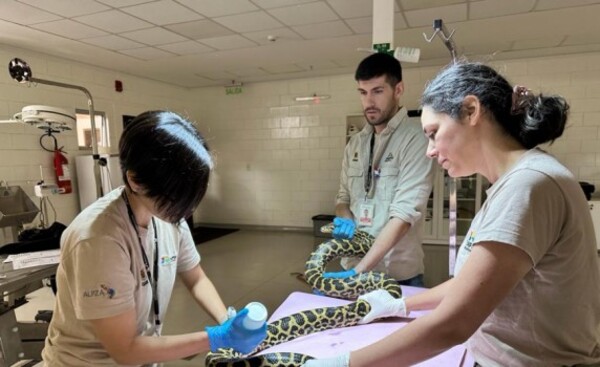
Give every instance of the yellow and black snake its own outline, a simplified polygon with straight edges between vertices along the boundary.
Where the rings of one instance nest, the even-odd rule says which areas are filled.
[[[354,326],[365,316],[369,313],[371,305],[362,299],[344,306],[325,307],[302,311],[267,324],[267,338],[247,357],[230,349],[222,349],[207,354],[205,363],[206,367],[298,367],[313,357],[304,354],[283,352],[255,355],[263,350],[308,334],[335,328]],[[327,296],[348,299],[355,299],[361,295],[377,289],[385,289],[394,297],[401,297],[401,290],[396,280],[382,273],[374,272],[361,273],[349,278],[343,279],[322,278],[323,273],[328,262],[341,257],[363,257],[368,251],[374,238],[366,232],[356,231],[352,240],[331,239],[322,243],[310,256],[306,263],[305,276],[307,283]],[[331,233],[334,225],[330,224],[320,228],[323,233]]]

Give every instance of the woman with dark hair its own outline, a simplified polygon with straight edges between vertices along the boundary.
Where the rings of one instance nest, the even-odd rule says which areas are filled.
[[[513,87],[492,68],[478,63],[458,63],[445,68],[426,87],[422,97],[422,127],[429,140],[427,155],[438,162],[452,177],[468,176],[477,173],[483,175],[492,185],[487,191],[487,199],[473,220],[458,254],[454,278],[416,296],[395,300],[384,291],[362,297],[385,304],[376,317],[405,315],[412,310],[433,309],[430,313],[411,322],[405,327],[376,343],[351,353],[334,358],[307,362],[305,366],[317,367],[408,366],[427,359],[467,340],[467,349],[480,366],[542,367],[600,365],[600,275],[598,271],[595,236],[587,201],[573,174],[553,157],[536,146],[561,137],[566,123],[569,106],[563,97],[535,95],[524,87]]]
[[[175,113],[164,111],[149,111],[137,116],[124,130],[119,143],[120,162],[125,186],[115,189],[82,211],[65,230],[61,239],[61,258],[57,273],[57,300],[42,355],[46,366],[146,365],[177,359],[220,348],[233,348],[244,354],[252,350],[266,337],[266,325],[256,330],[247,330],[242,322],[247,310],[229,314],[214,286],[199,264],[200,259],[185,218],[190,216],[205,194],[213,164],[205,141],[192,124]],[[193,297],[220,325],[184,335],[161,336],[162,325],[177,274]]]

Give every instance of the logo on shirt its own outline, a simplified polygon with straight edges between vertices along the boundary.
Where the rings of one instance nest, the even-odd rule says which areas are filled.
[[[390,152],[386,157],[384,161],[385,162],[389,162],[393,160],[394,158],[393,154]]]
[[[470,253],[474,244],[476,231],[472,230],[471,230],[468,238],[466,242],[465,243],[465,249]]]
[[[358,162],[359,158],[358,160],[358,152],[356,151],[355,150],[354,155],[352,159],[353,162]]]
[[[160,264],[161,266],[165,266],[176,262],[177,258],[176,254],[171,256],[161,256],[160,260]]]
[[[83,293],[83,297],[85,298],[106,297],[110,299],[114,298],[116,294],[116,290],[113,288],[105,284],[100,284],[99,288],[92,289],[86,290]]]

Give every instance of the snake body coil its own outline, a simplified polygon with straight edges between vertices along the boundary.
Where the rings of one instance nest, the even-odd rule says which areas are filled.
[[[216,352],[208,353],[205,361],[206,367],[297,367],[313,357],[304,354],[284,352],[255,355],[263,350],[311,333],[342,327],[354,326],[369,313],[371,307],[369,303],[362,299],[344,306],[326,307],[302,311],[267,324],[267,337],[250,356],[245,356],[231,349],[220,349]],[[352,240],[331,239],[321,244],[310,256],[306,263],[305,278],[309,285],[328,296],[347,299],[355,299],[359,296],[376,289],[385,289],[394,297],[401,297],[401,289],[396,281],[383,273],[373,272],[365,272],[346,279],[337,279],[323,278],[324,269],[328,262],[341,257],[363,257],[368,251],[374,238],[366,232],[356,231]],[[331,233],[334,225],[330,224],[320,228],[323,233]]]

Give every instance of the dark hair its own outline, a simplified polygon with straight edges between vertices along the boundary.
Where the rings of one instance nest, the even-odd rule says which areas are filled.
[[[130,171],[134,181],[145,189],[145,195],[156,200],[157,209],[171,222],[177,223],[182,219],[189,216],[200,202],[206,192],[213,163],[206,143],[200,134],[190,122],[175,113],[166,111],[147,111],[137,116],[128,124],[120,138],[119,147],[119,158],[124,181],[128,186],[126,172]]]
[[[540,144],[553,141],[562,135],[567,121],[569,106],[565,99],[559,96],[528,95],[525,100],[518,101],[523,108],[513,109],[513,88],[507,80],[490,67],[480,63],[462,62],[455,64],[451,64],[440,72],[426,87],[423,93],[421,102],[423,106],[431,107],[435,112],[447,114],[455,119],[460,119],[463,115],[463,102],[465,97],[469,95],[476,96],[495,121],[511,136],[517,140],[523,147],[530,149]]]
[[[385,53],[378,52],[371,55],[362,60],[360,64],[359,64],[355,73],[355,81],[364,81],[385,75],[386,76],[386,80],[393,88],[398,82],[402,81],[402,70],[400,62],[394,57]]]

